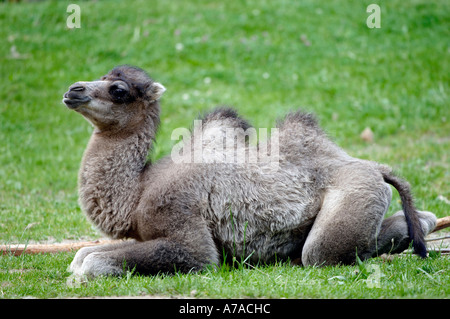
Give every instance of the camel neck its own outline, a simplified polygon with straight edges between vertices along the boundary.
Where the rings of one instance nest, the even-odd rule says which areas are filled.
[[[142,129],[130,134],[114,134],[94,133],[91,138],[87,149],[84,155],[79,175],[79,188],[80,204],[90,220],[104,233],[114,238],[132,237],[133,229],[133,221],[132,214],[138,203],[142,192],[141,179],[146,165],[148,152],[154,137],[154,125],[143,125]]]

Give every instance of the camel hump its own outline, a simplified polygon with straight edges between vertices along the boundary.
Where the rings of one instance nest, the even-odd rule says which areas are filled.
[[[208,127],[208,123],[214,123],[215,126],[223,126],[231,128],[241,128],[245,130],[253,126],[248,123],[249,122],[242,118],[234,108],[223,106],[217,108],[210,112],[203,114],[200,118],[205,126]]]

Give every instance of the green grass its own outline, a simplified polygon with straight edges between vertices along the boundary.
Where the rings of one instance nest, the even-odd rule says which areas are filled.
[[[381,29],[368,29],[366,8],[372,1],[239,1],[78,1],[81,8],[81,28],[70,30],[66,27],[68,1],[48,1],[14,4],[0,3],[0,243],[98,238],[100,234],[86,221],[77,203],[76,183],[79,163],[91,131],[88,123],[62,105],[61,99],[68,86],[76,81],[96,79],[118,64],[133,64],[145,69],[168,89],[162,100],[162,125],[152,157],[156,160],[171,151],[170,133],[177,127],[189,127],[198,113],[222,104],[235,106],[256,127],[272,127],[276,119],[289,110],[300,108],[315,112],[329,135],[352,155],[389,164],[411,183],[419,209],[434,211],[439,218],[448,215],[449,205],[437,196],[450,199],[449,153],[450,147],[449,68],[450,4],[445,1],[378,1],[382,11]],[[368,288],[359,267],[296,268],[280,265],[175,276],[108,278],[96,280],[80,287],[68,288],[66,268],[74,254],[36,256],[0,257],[0,298],[148,294],[189,296],[193,290],[196,297],[380,298],[432,298],[449,297],[449,257],[440,257],[422,261],[413,257],[401,258],[389,264],[376,260],[366,262],[381,266],[381,288]],[[365,127],[370,127],[375,135],[374,143],[366,143],[358,137]],[[396,193],[390,214],[401,208]]]
[[[168,276],[160,275],[151,277],[128,274],[121,278],[110,277],[97,279],[86,283],[75,283],[70,280],[70,275],[66,270],[67,266],[74,254],[56,254],[44,256],[26,255],[19,257],[8,256],[0,259],[0,277],[2,284],[0,288],[0,297],[11,298],[28,297],[47,298],[107,296],[144,296],[148,295],[205,298],[362,298],[446,298],[450,295],[449,275],[450,259],[439,256],[431,257],[424,261],[418,259],[414,256],[402,256],[390,262],[384,262],[379,258],[373,259],[358,266],[347,266],[316,268],[312,267],[293,267],[285,263],[262,267],[249,267],[245,265],[234,269],[224,266],[218,270],[206,270],[200,273]]]

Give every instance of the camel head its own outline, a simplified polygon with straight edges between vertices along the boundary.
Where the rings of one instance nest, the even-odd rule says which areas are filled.
[[[159,83],[152,81],[144,71],[138,68],[130,66],[118,66],[100,79],[90,82],[77,82],[70,86],[68,91],[64,95],[63,101],[67,107],[80,113],[100,131],[120,130],[142,121],[146,114],[159,108],[157,102],[165,90],[164,86]]]

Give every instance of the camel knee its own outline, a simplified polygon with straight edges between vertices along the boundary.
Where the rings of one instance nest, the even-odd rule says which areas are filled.
[[[90,254],[94,252],[99,247],[84,247],[80,249],[79,249],[76,254],[72,262],[69,267],[69,271],[73,273],[77,273],[81,271],[81,268],[86,257]]]
[[[316,247],[311,247],[304,250],[303,248],[301,261],[303,266],[314,266],[319,267],[323,266],[346,265],[354,264],[357,254],[360,259],[364,260],[370,256],[365,252],[358,253],[358,249],[356,246],[349,249],[344,247],[340,247],[341,249],[334,247],[333,248],[324,246],[318,243]]]
[[[317,247],[304,247],[302,251],[301,261],[302,265],[307,267],[310,266],[323,266],[327,265],[327,258],[326,254],[322,250]]]
[[[310,232],[303,248],[301,260],[304,266],[329,266],[336,265],[341,263],[346,264],[352,263],[355,259],[355,249],[350,249],[350,254],[348,249],[346,249],[346,241],[340,241],[332,236],[328,236],[324,233],[316,228]],[[343,239],[347,235],[343,234]],[[329,232],[333,232],[331,228]]]
[[[119,276],[123,274],[125,269],[123,264],[112,258],[109,258],[105,252],[92,252],[84,258],[83,262],[81,266],[78,271],[73,274],[86,277],[89,279],[100,276]]]

